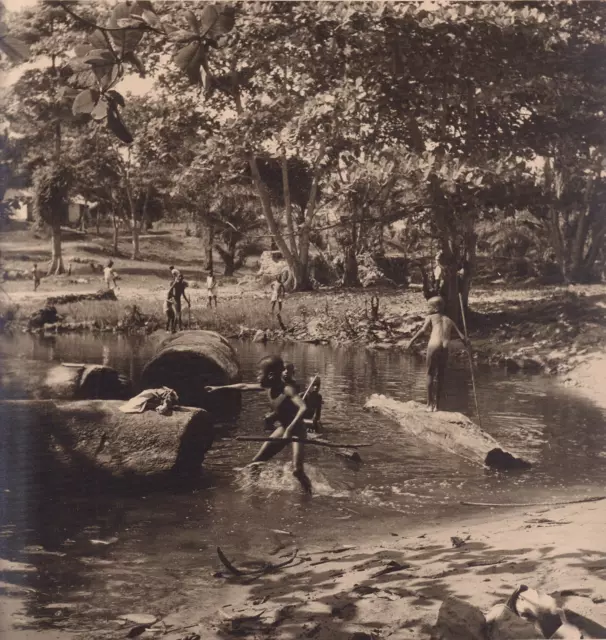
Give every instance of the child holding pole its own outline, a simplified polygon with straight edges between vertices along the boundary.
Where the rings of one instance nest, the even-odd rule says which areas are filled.
[[[444,300],[440,297],[434,297],[428,300],[429,313],[423,325],[411,339],[407,346],[407,349],[431,326],[431,334],[428,342],[426,359],[427,369],[427,411],[437,411],[441,400],[445,373],[448,359],[448,350],[453,328],[467,347],[468,341],[453,321],[444,314]]]
[[[283,359],[278,356],[267,356],[259,362],[258,384],[240,383],[222,386],[206,386],[205,391],[212,392],[222,389],[229,389],[245,391],[257,391],[266,390],[271,408],[279,425],[270,437],[288,439],[294,436],[305,440],[306,430],[303,418],[307,408],[304,402],[293,387],[284,381],[283,376],[285,367]],[[300,442],[292,442],[293,452],[293,474],[307,493],[311,493],[312,488],[311,483],[304,470],[304,445]],[[265,442],[252,462],[266,462],[282,451],[289,442]]]

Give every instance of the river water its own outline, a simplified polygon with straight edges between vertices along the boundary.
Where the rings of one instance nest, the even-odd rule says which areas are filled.
[[[218,568],[215,551],[218,544],[228,552],[266,554],[282,535],[271,530],[287,531],[306,544],[330,544],[383,532],[389,533],[462,514],[459,501],[516,502],[568,499],[598,494],[606,484],[606,434],[604,411],[566,391],[545,377],[507,374],[486,369],[477,372],[477,389],[483,427],[500,442],[535,463],[531,472],[501,474],[487,471],[411,438],[391,422],[360,410],[370,393],[383,393],[398,399],[424,401],[424,363],[414,355],[368,350],[361,347],[337,349],[304,344],[268,345],[234,342],[246,381],[254,379],[256,362],[267,353],[280,353],[295,365],[302,387],[312,374],[321,374],[324,403],[323,419],[333,441],[371,442],[373,446],[359,451],[364,461],[357,466],[318,447],[307,447],[307,470],[315,489],[313,498],[304,497],[290,475],[287,450],[254,479],[242,468],[253,457],[257,444],[229,440],[230,435],[262,434],[262,417],[267,410],[264,394],[247,393],[239,416],[221,430],[225,438],[217,442],[205,460],[205,474],[199,486],[185,490],[168,489],[145,493],[81,493],[71,486],[51,504],[38,505],[36,514],[27,513],[33,503],[11,503],[11,493],[4,491],[0,524],[0,556],[6,560],[32,563],[37,573],[10,573],[8,581],[32,589],[26,600],[29,626],[76,630],[101,628],[121,613],[144,610],[146,603],[170,602],[172,606],[199,590],[201,598],[221,600],[219,583],[208,576]],[[136,384],[143,366],[152,355],[153,343],[144,337],[73,335],[46,337],[22,335],[0,341],[0,357],[107,364],[130,376]],[[474,402],[467,362],[453,360],[448,371],[444,408],[474,416]]]

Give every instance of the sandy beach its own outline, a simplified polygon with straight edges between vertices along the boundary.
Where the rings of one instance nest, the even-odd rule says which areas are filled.
[[[518,585],[523,584],[552,595],[584,628],[585,637],[606,637],[606,548],[604,540],[606,521],[606,500],[569,505],[515,509],[491,508],[455,523],[432,524],[412,531],[405,529],[378,533],[376,538],[360,542],[342,540],[333,548],[308,548],[297,537],[283,536],[285,548],[273,556],[260,549],[258,558],[245,558],[235,553],[230,559],[236,567],[252,569],[246,562],[263,560],[277,563],[298,548],[298,559],[293,565],[250,581],[249,577],[214,578],[222,582],[223,604],[218,607],[203,603],[185,607],[164,619],[164,623],[175,628],[166,638],[176,640],[185,637],[182,627],[193,625],[189,630],[199,633],[202,639],[236,636],[240,634],[284,639],[313,638],[320,640],[344,640],[350,638],[388,638],[392,640],[429,637],[442,601],[450,595],[460,597],[488,612],[493,605],[504,602]],[[466,542],[457,548],[452,541],[455,536]]]

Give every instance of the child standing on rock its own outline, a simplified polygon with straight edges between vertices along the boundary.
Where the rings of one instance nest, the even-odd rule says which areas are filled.
[[[426,362],[427,366],[427,411],[437,411],[441,399],[445,374],[448,358],[448,350],[453,328],[467,347],[467,340],[453,321],[444,314],[444,300],[440,297],[434,297],[427,301],[430,313],[427,317],[423,325],[408,343],[407,348],[411,347],[421,334],[431,327],[431,332],[427,348]]]
[[[285,367],[283,359],[278,356],[267,356],[259,362],[258,384],[240,383],[222,386],[209,386],[204,389],[209,392],[223,389],[231,389],[244,391],[251,390],[258,391],[266,389],[271,409],[280,425],[269,437],[287,439],[293,437],[306,438],[306,430],[303,418],[307,408],[304,402],[293,387],[284,381],[283,374]],[[293,475],[298,480],[305,492],[311,493],[312,489],[311,482],[304,470],[304,445],[300,442],[293,442]],[[266,462],[283,450],[288,442],[265,442],[252,462]]]

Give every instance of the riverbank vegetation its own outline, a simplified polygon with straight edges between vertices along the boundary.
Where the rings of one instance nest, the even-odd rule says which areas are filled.
[[[67,221],[70,197],[84,198],[77,224],[90,226],[111,225],[114,253],[119,252],[120,234],[127,233],[133,262],[143,257],[141,238],[157,219],[185,220],[208,270],[219,255],[226,274],[231,275],[261,248],[278,248],[287,269],[290,289],[308,290],[324,279],[354,287],[361,283],[360,269],[369,254],[378,260],[393,251],[427,269],[427,258],[442,250],[444,289],[453,318],[459,314],[458,293],[466,300],[477,271],[478,255],[497,255],[533,275],[568,282],[589,282],[601,279],[606,221],[602,214],[604,105],[601,27],[606,9],[599,3],[438,4],[430,10],[414,4],[240,3],[191,8],[182,3],[41,4],[9,17],[9,30],[31,46],[31,63],[2,97],[11,133],[2,147],[10,173],[5,186],[33,186],[34,213],[51,229],[52,251],[48,272],[63,273],[61,223]],[[124,94],[133,73],[151,76],[150,90],[141,96]],[[48,194],[53,194],[53,216],[48,216]]]

